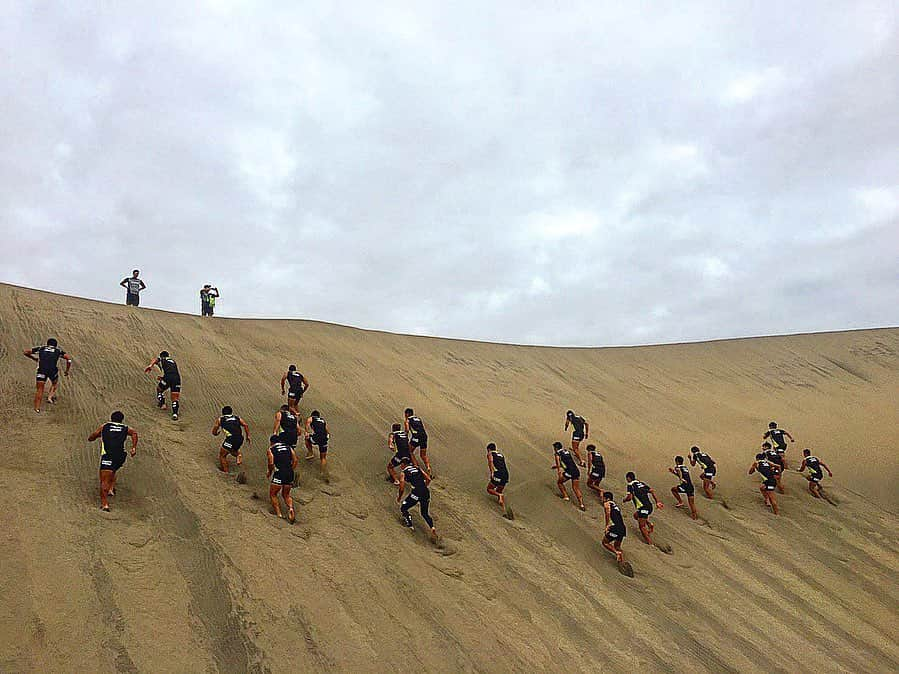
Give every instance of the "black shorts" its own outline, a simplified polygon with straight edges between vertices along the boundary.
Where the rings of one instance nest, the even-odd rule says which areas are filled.
[[[762,483],[766,491],[772,491],[776,489],[777,483],[776,478],[766,478]]]
[[[244,436],[236,436],[232,435],[227,437],[222,444],[222,449],[224,449],[231,454],[237,455],[244,441]]]
[[[287,394],[288,400],[295,400],[299,402],[303,396],[304,392],[303,390],[299,390],[289,389]]]
[[[491,483],[496,487],[503,487],[508,484],[509,478],[508,474],[500,473],[494,473],[491,479]]]
[[[580,442],[584,440],[585,436],[581,434],[577,433],[573,433],[571,438],[572,442]]]
[[[126,293],[126,305],[135,306],[139,306],[139,294],[135,293]]]
[[[563,481],[572,480],[578,480],[580,477],[580,470],[575,466],[573,467],[564,469],[562,474],[563,478]]]
[[[403,455],[395,454],[393,458],[391,459],[390,464],[394,467],[399,467],[403,462],[407,462],[411,464],[411,458],[407,455]]]
[[[426,507],[429,503],[430,494],[429,491],[413,491],[405,498],[401,504],[401,508],[406,510],[420,503]]]
[[[677,492],[684,494],[688,496],[693,496],[695,492],[694,486],[690,483],[680,483],[676,488]]]
[[[36,382],[44,382],[48,380],[53,383],[57,382],[59,377],[59,373],[58,369],[51,372],[45,372],[38,370],[36,374]]]
[[[605,475],[605,468],[598,468],[592,467],[588,477],[592,480],[598,480],[600,481],[604,479]]]
[[[281,470],[276,469],[273,474],[271,480],[271,485],[282,486],[292,486],[295,477],[293,468],[279,469]]]
[[[298,443],[298,435],[288,433],[284,431],[281,431],[278,436],[280,442],[287,445],[293,449],[295,449]]]
[[[99,470],[109,470],[115,472],[123,466],[126,460],[126,453],[122,452],[121,454],[101,454]]]
[[[181,389],[181,382],[180,377],[179,379],[171,381],[164,379],[159,380],[158,385],[159,390],[162,391],[169,389],[174,393],[180,393]]]
[[[716,473],[716,468],[711,468],[705,470],[702,474],[702,478],[707,480],[711,480],[715,477]]]
[[[787,447],[784,443],[784,445],[778,445],[774,448],[777,453],[781,455],[782,455],[787,451]]]
[[[416,449],[422,449],[426,450],[428,447],[428,437],[426,434],[416,435],[413,434],[410,440],[410,444],[411,448]]]
[[[320,453],[325,453],[328,451],[329,439],[328,437],[318,437],[314,435],[310,437],[310,443],[318,449]]]
[[[626,528],[621,528],[613,527],[606,533],[603,540],[607,543],[611,543],[617,540],[623,540],[626,535]]]
[[[813,474],[815,473],[809,475],[807,479],[811,482],[816,483],[820,483],[824,476],[823,473],[817,474]]]
[[[650,504],[646,504],[648,505],[637,508],[636,513],[638,519],[644,519],[649,517],[653,511],[653,506]]]
[[[771,462],[783,469],[784,463],[784,457],[781,455],[779,455],[775,458],[768,459],[771,461]]]

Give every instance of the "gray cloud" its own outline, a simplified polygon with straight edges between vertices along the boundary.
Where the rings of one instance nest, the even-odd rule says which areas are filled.
[[[195,6],[141,9],[74,3],[9,4],[0,10],[1,54],[0,224],[6,245],[0,250],[4,281],[121,302],[117,281],[138,265],[149,283],[146,305],[195,312],[197,288],[207,280],[221,287],[223,315],[306,317],[390,330],[494,340],[564,344],[623,344],[899,324],[899,161],[899,12],[893,2],[792,4],[789,10],[762,3],[653,3],[652,7],[603,8],[591,3],[522,8],[519,3],[395,3],[330,6],[209,1]]]

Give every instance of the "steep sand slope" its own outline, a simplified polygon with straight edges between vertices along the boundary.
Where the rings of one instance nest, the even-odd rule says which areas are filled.
[[[0,285],[0,482],[4,524],[0,549],[0,671],[392,671],[633,670],[661,671],[804,670],[885,672],[899,669],[896,507],[899,329],[656,347],[582,350],[517,347],[390,335],[309,322],[214,320],[120,307]],[[634,469],[663,495],[674,481],[664,470],[673,455],[698,442],[721,462],[720,489],[730,507],[699,499],[701,523],[670,507],[655,516],[658,537],[674,546],[673,556],[641,544],[633,527],[625,545],[638,575],[626,579],[598,545],[602,512],[591,493],[586,514],[553,496],[548,445],[562,436],[562,414],[569,405],[592,421],[593,437],[607,448],[608,486],[620,495],[625,470]],[[253,492],[265,493],[263,442],[280,399],[277,380],[289,362],[297,362],[313,384],[303,408],[320,407],[333,429],[333,480],[328,486],[303,462],[298,524],[276,520]],[[385,430],[411,404],[429,422],[436,470],[432,508],[445,545],[433,547],[420,527],[413,535],[400,527],[392,490],[383,480]],[[788,474],[780,519],[765,511],[746,467],[770,418],[795,433],[796,446],[814,446],[837,473],[829,485],[840,507],[808,498],[799,475]],[[117,407],[141,433],[140,453],[124,467],[111,514],[97,510],[97,448],[84,438]],[[52,335],[77,358],[75,375],[63,381],[60,403],[39,416],[29,410],[34,367],[18,353]],[[208,432],[222,404],[230,404],[250,422],[255,440],[246,453],[250,482],[242,486],[214,470],[218,443]],[[182,419],[175,424],[153,407],[153,381],[140,370],[162,347],[178,358],[185,382]],[[510,459],[515,522],[504,520],[484,493],[483,445],[496,440]]]

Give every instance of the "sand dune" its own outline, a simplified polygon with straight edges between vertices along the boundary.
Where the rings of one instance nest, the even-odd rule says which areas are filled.
[[[0,671],[43,671],[513,671],[898,671],[899,529],[897,522],[899,328],[640,348],[572,349],[523,347],[401,336],[301,321],[210,320],[76,299],[2,285],[0,291],[0,384],[3,538],[0,548]],[[593,439],[606,448],[609,488],[621,495],[625,471],[633,469],[663,496],[668,507],[655,516],[658,538],[674,547],[670,556],[641,543],[633,526],[624,546],[637,575],[626,579],[599,545],[603,513],[591,493],[586,514],[553,496],[550,443],[562,439],[563,411],[570,406],[590,419]],[[297,362],[312,384],[302,409],[321,408],[332,428],[332,483],[302,461],[297,525],[277,520],[253,493],[265,494],[264,443],[281,398],[277,382],[289,362]],[[435,470],[432,510],[444,543],[433,547],[420,523],[412,535],[401,527],[391,488],[383,480],[386,430],[411,404],[430,426]],[[788,473],[779,519],[764,510],[748,465],[770,418],[797,436],[792,455],[813,446],[836,472],[828,484],[840,507],[809,498],[800,475]],[[116,407],[141,434],[140,454],[123,468],[111,514],[97,510],[97,447],[84,439]],[[720,491],[730,507],[699,498],[700,522],[670,507],[670,458],[696,443],[720,462]],[[38,417],[29,410],[34,368],[19,352],[53,335],[76,358],[74,375],[63,382],[59,403]],[[215,471],[218,444],[208,431],[223,404],[231,404],[251,425],[254,442],[245,450],[249,479],[245,486]],[[153,407],[153,381],[141,368],[163,347],[178,359],[184,378],[182,419],[176,423]],[[492,439],[505,450],[513,476],[508,495],[517,519],[507,522],[485,493],[484,445]]]

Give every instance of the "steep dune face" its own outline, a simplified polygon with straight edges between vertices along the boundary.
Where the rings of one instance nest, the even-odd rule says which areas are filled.
[[[518,347],[391,335],[303,321],[214,320],[115,306],[0,285],[0,386],[3,528],[0,629],[0,668],[4,671],[121,671],[468,670],[710,671],[751,670],[896,671],[899,667],[895,627],[899,618],[897,507],[899,329],[623,349],[563,349]],[[632,525],[624,546],[637,576],[624,578],[598,543],[603,521],[597,498],[586,494],[586,514],[554,497],[549,445],[562,433],[563,413],[570,406],[591,421],[591,438],[607,450],[608,486],[621,499],[624,473],[633,469],[661,495],[667,507],[654,515],[658,538],[674,547],[671,556],[643,544]],[[278,381],[289,362],[297,362],[312,384],[301,409],[320,408],[332,429],[331,482],[301,460],[297,523],[291,526],[268,513],[263,449],[280,399]],[[394,489],[384,481],[386,432],[410,404],[429,424],[435,471],[432,508],[443,544],[433,547],[421,526],[412,534],[400,527]],[[836,472],[826,483],[840,506],[811,499],[796,473],[788,473],[779,519],[763,509],[755,477],[745,475],[766,424],[773,418],[797,437],[791,459],[812,446]],[[97,510],[97,447],[84,440],[115,408],[142,434],[138,456],[124,465],[111,514]],[[722,503],[698,498],[700,522],[671,507],[667,466],[696,443],[719,460]],[[74,375],[63,381],[59,403],[37,416],[30,409],[34,367],[18,353],[52,335],[76,358]],[[208,433],[220,407],[227,403],[250,423],[253,441],[244,451],[249,483],[241,485],[216,471],[217,441]],[[184,380],[182,418],[175,423],[153,406],[153,379],[141,369],[162,348],[179,361]],[[517,519],[506,521],[487,495],[483,447],[491,439],[505,449],[513,476],[508,495]]]

